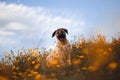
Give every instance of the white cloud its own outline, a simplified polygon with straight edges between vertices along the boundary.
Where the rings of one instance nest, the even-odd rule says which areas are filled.
[[[14,22],[10,22],[6,27],[6,29],[15,30],[24,30],[27,26],[22,23]]]
[[[59,13],[59,17],[51,13],[49,9],[47,9],[39,7],[31,7],[20,4],[19,5],[17,4],[11,3],[9,4],[5,3],[1,3],[0,1],[0,40],[0,44],[5,44],[1,46],[0,47],[5,47],[5,45],[11,43],[9,42],[13,42],[8,46],[13,47],[13,45],[14,45],[19,48],[23,46],[31,47],[32,46],[33,46],[35,42],[35,45],[37,45],[41,39],[43,41],[45,42],[41,42],[41,43],[49,45],[48,42],[51,43],[51,35],[54,30],[60,27],[63,27],[69,29],[67,30],[71,30],[71,34],[75,32],[78,33],[76,32],[83,30],[78,28],[79,26],[83,26],[85,25],[84,21],[78,21],[72,18],[72,14],[69,18],[62,17]],[[45,47],[47,45],[40,45]]]
[[[16,33],[9,31],[0,30],[0,36],[7,36],[14,35]]]

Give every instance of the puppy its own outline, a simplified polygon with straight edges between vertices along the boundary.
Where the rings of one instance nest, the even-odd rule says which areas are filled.
[[[54,50],[47,56],[46,60],[46,64],[48,67],[53,66],[60,67],[64,67],[68,65],[71,65],[71,55],[70,57],[71,50],[69,41],[66,39],[66,34],[68,34],[68,30],[63,28],[58,28],[60,29],[55,30],[52,35],[52,37],[56,36],[57,40],[56,46]]]

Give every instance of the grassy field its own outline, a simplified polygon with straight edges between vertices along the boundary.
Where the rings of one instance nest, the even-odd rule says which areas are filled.
[[[96,36],[98,37],[93,37],[88,40],[87,40],[83,37],[77,37],[76,40],[71,42],[72,52],[71,51],[72,59],[72,65],[70,66],[66,66],[63,68],[62,68],[54,62],[53,63],[54,68],[47,68],[45,65],[45,60],[50,51],[44,51],[44,54],[41,54],[41,52],[38,48],[30,49],[22,49],[17,52],[14,52],[12,51],[7,55],[0,61],[0,80],[119,80],[120,78],[120,37],[116,38],[112,38],[112,40],[111,42],[107,42],[105,37],[101,35]]]

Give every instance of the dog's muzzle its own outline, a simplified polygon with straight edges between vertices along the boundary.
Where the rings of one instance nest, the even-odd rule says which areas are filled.
[[[66,35],[64,34],[60,34],[56,37],[61,41],[63,41],[66,37]]]

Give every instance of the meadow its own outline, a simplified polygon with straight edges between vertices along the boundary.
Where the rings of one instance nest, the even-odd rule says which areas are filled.
[[[8,53],[5,57],[1,59],[0,64],[0,80],[119,80],[120,78],[120,39],[119,35],[117,38],[112,38],[111,42],[106,41],[106,37],[102,35],[97,35],[96,37],[92,37],[88,39],[86,39],[83,37],[75,37],[75,40],[71,41],[71,46],[72,50],[71,52],[72,58],[71,56],[72,61],[72,65],[63,67],[59,66],[55,61],[51,63],[56,67],[50,68],[48,68],[45,66],[46,62],[45,60],[48,55],[51,52],[44,49],[44,53],[40,53],[42,52],[37,48],[31,49],[29,48],[25,49],[21,49],[16,52],[12,51]]]

